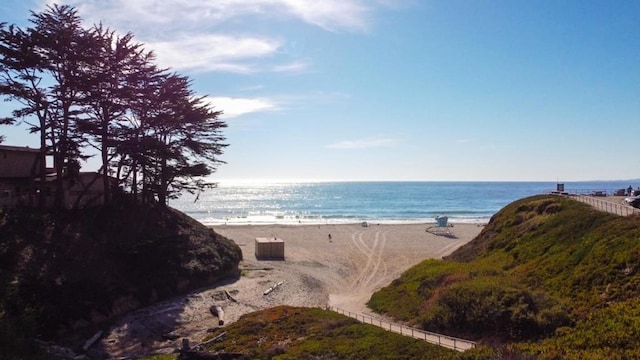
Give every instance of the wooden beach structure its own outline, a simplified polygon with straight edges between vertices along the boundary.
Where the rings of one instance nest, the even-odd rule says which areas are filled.
[[[276,237],[272,237],[270,238],[255,238],[255,253],[256,259],[263,260],[285,260],[285,245],[284,240]]]

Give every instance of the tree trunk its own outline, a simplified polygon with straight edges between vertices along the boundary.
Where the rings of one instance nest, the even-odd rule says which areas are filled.
[[[64,208],[66,204],[66,196],[65,192],[66,188],[64,183],[66,163],[68,161],[69,145],[70,108],[69,100],[63,100],[62,105],[63,110],[62,117],[62,127],[59,141],[58,154],[58,162],[56,165],[56,172],[57,176],[56,183],[56,188],[55,207],[59,209]]]
[[[102,169],[103,193],[103,200],[105,205],[110,204],[110,198],[111,194],[110,183],[108,175],[108,165],[109,161],[108,156],[108,126],[106,121],[103,121],[101,138],[102,144],[101,154],[102,158]]]
[[[40,156],[39,177],[39,187],[37,203],[39,209],[43,209],[46,205],[46,156],[47,152],[46,145],[46,135],[45,120],[43,116],[40,119],[40,151],[39,158]]]
[[[166,155],[163,155],[161,161],[161,170],[159,175],[160,177],[160,183],[158,189],[158,201],[162,206],[166,206],[167,202],[167,173],[166,175],[167,167],[167,159]]]

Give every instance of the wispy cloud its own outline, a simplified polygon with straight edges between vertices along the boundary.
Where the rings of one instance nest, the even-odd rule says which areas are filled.
[[[226,1],[196,0],[185,1],[175,0],[112,0],[108,1],[100,0],[68,0],[64,3],[74,6],[87,16],[97,19],[103,19],[136,27],[142,22],[149,24],[164,24],[176,28],[178,24],[196,28],[198,24],[209,23],[221,23],[241,16],[256,15],[276,18],[287,15],[330,31],[346,30],[351,31],[359,31],[366,30],[369,25],[369,15],[373,10],[372,5],[363,0],[230,0]],[[46,3],[62,3],[57,0],[46,0]]]
[[[261,27],[260,34],[251,34],[251,26],[242,25],[259,15],[261,21],[279,22],[285,19],[296,19],[304,23],[330,31],[366,32],[370,28],[374,12],[381,7],[389,8],[389,4],[360,0],[228,0],[224,1],[208,0],[108,0],[41,0],[43,4],[63,3],[76,7],[81,17],[89,24],[102,22],[109,27],[124,32],[132,31],[138,40],[148,44],[147,49],[156,52],[159,65],[180,70],[246,73],[271,71],[276,72],[301,72],[307,70],[311,63],[308,58],[303,61],[292,54],[280,51],[288,34],[279,34],[276,27],[269,28]]]
[[[220,97],[208,97],[210,104],[215,107],[216,110],[222,110],[224,113],[222,117],[228,119],[251,113],[276,110],[277,106],[275,102],[269,99],[261,98],[242,98]]]
[[[211,34],[200,34],[198,35],[183,35],[168,41],[148,42],[149,47],[157,54],[159,64],[163,67],[167,67],[205,71],[223,71],[241,73],[255,72],[255,66],[249,61],[275,53],[280,46],[279,42],[271,39],[239,37]]]
[[[295,72],[299,72],[307,70],[310,66],[308,62],[300,61],[290,63],[277,65],[272,68],[273,71],[278,72],[289,72],[287,73]]]
[[[318,0],[293,0],[267,1],[264,2],[275,3],[279,3],[293,14],[299,17],[309,23],[330,31],[335,31],[343,29],[352,30],[363,31],[368,28],[368,16],[372,9],[366,6],[364,1],[330,0],[316,1]]]
[[[327,145],[326,148],[337,149],[366,149],[370,148],[391,147],[397,143],[397,139],[385,138],[365,138],[367,139],[346,140],[331,144]]]

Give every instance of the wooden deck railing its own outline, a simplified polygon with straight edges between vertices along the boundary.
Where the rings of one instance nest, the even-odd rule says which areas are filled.
[[[426,331],[399,324],[393,323],[377,318],[344,310],[339,308],[329,306],[325,309],[330,310],[355,319],[363,323],[369,324],[380,327],[386,330],[406,336],[426,341],[430,343],[458,351],[465,351],[473,348],[477,345],[475,342],[449,336]]]
[[[603,199],[598,197],[581,195],[572,196],[574,199],[592,206],[598,210],[608,212],[616,215],[623,216],[628,216],[640,213],[640,209],[637,209],[625,204],[621,203],[617,203]]]

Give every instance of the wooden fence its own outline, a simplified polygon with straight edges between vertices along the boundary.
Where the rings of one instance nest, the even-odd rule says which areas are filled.
[[[363,323],[369,324],[380,327],[386,330],[403,335],[426,341],[430,343],[458,351],[465,351],[475,347],[476,343],[471,341],[430,332],[414,328],[399,324],[392,323],[378,318],[378,319],[369,316],[351,312],[334,307],[329,306],[327,309],[355,319]]]
[[[638,213],[640,213],[640,209],[637,209],[625,204],[612,202],[598,197],[581,195],[576,195],[571,197],[579,201],[590,205],[599,210],[607,212],[621,216],[629,216]]]

